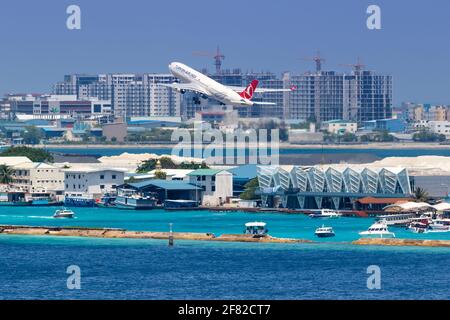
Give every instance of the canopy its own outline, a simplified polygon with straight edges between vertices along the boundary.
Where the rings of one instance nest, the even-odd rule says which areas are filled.
[[[402,203],[398,203],[390,205],[384,207],[384,210],[390,212],[406,212],[422,210],[430,209],[434,209],[436,210],[433,206],[427,203],[423,202],[406,202]]]
[[[265,227],[266,225],[266,223],[262,222],[248,222],[250,223],[246,223],[245,226],[248,227]]]

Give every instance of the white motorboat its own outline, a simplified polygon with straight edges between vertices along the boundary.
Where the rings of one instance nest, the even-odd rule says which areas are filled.
[[[332,227],[325,227],[323,224],[322,227],[320,227],[315,230],[315,234],[316,236],[321,238],[330,237],[334,237],[335,235],[334,231]]]
[[[388,231],[388,226],[385,220],[381,220],[376,222],[369,227],[367,231],[359,232],[359,235],[364,236],[370,236],[368,237],[374,236],[382,238],[385,237],[391,238],[395,238],[395,234],[392,232]]]
[[[245,229],[244,233],[247,234],[249,234],[258,237],[263,237],[267,235],[268,234],[268,230],[266,227],[266,223],[262,222],[249,222],[245,224]]]
[[[75,214],[72,210],[64,208],[58,210],[56,210],[53,216],[55,218],[73,218]]]
[[[431,223],[428,226],[428,231],[431,232],[449,232],[450,230],[450,219],[433,219]]]
[[[342,216],[342,214],[337,211],[332,210],[328,209],[321,209],[319,213],[310,214],[309,217],[314,218],[338,218]]]

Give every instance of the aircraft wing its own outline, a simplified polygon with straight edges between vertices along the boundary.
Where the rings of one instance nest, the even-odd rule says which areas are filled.
[[[256,93],[261,93],[280,92],[290,92],[294,90],[290,89],[281,89],[263,88],[257,88],[253,91]],[[227,86],[228,88],[233,90],[237,92],[241,92],[245,90],[247,88],[245,87]]]
[[[202,94],[209,95],[210,95],[210,93],[203,89],[203,88],[192,83],[174,83],[168,84],[160,83],[157,85],[159,85],[175,89],[180,91],[182,90],[191,91]]]
[[[254,105],[276,105],[276,103],[268,102],[262,102],[252,101]]]

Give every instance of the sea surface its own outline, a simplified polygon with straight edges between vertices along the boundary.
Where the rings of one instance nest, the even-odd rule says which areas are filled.
[[[349,243],[358,237],[358,231],[366,230],[374,220],[369,218],[313,219],[303,215],[264,213],[224,213],[208,211],[170,211],[156,210],[139,212],[100,208],[75,208],[76,219],[52,219],[55,208],[0,207],[0,224],[60,226],[111,227],[133,230],[167,231],[171,222],[175,231],[226,233],[242,233],[245,223],[251,221],[265,221],[272,236],[308,239],[318,241],[311,244],[222,243],[195,241],[175,241],[174,247],[169,247],[167,241],[132,239],[103,239],[66,237],[0,235],[0,298],[5,299],[254,299],[450,299],[450,281],[447,270],[450,260],[450,248],[356,246]],[[67,289],[67,268],[74,265],[81,269],[81,290]],[[367,267],[377,265],[381,271],[381,289],[367,289]],[[401,228],[390,228],[400,238],[450,239],[450,233],[420,235],[413,234]],[[336,238],[318,240],[314,236],[314,229],[322,224],[335,227]]]
[[[356,154],[366,154],[374,156],[378,158],[392,157],[396,156],[401,157],[413,157],[429,155],[442,156],[450,156],[450,148],[446,149],[441,149],[439,148],[433,149],[403,148],[395,149],[397,148],[380,149],[367,147],[356,148],[328,148],[325,146],[324,148],[310,149],[311,148],[302,149],[301,147],[297,148],[280,148],[279,151],[280,156],[283,155],[328,155],[345,154],[349,155]],[[119,155],[125,152],[135,154],[145,153],[166,154],[171,154],[171,148],[155,148],[151,147],[147,148],[105,148],[99,149],[94,147],[81,149],[77,148],[50,147],[46,150],[66,154],[75,154],[101,156],[108,156]],[[246,149],[246,153],[248,156],[248,149]],[[270,150],[267,151],[270,155]]]

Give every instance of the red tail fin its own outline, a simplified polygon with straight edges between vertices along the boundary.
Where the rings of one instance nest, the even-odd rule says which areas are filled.
[[[250,99],[252,98],[255,91],[258,85],[259,81],[257,80],[253,80],[247,87],[245,90],[240,93],[240,96],[245,99]]]

